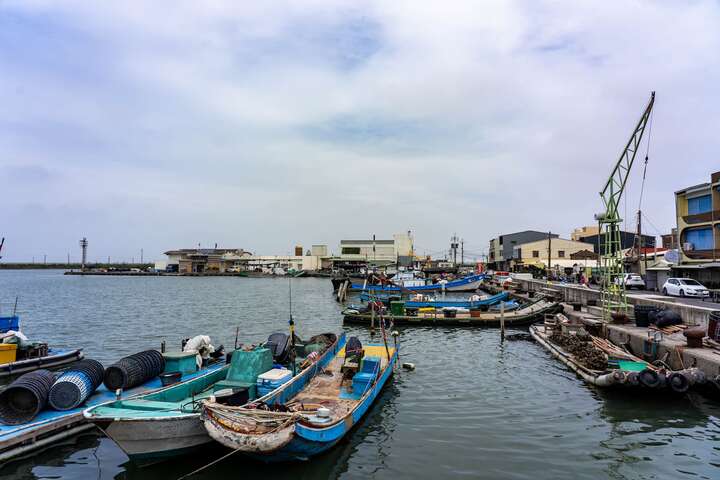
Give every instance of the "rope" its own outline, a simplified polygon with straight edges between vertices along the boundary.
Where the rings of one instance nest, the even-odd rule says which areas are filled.
[[[219,458],[193,471],[189,473],[178,478],[177,480],[183,480],[196,474],[212,466],[225,459],[241,450],[238,448]]]

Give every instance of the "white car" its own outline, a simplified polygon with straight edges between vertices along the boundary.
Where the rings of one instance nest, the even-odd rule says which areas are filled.
[[[623,283],[627,289],[637,288],[638,289],[645,289],[645,283],[640,275],[629,273],[625,273],[622,277],[618,277],[615,282],[617,284]]]
[[[707,288],[695,280],[684,278],[669,278],[663,286],[662,291],[664,295],[672,295],[684,297],[686,296],[691,297],[709,297],[709,292]]]

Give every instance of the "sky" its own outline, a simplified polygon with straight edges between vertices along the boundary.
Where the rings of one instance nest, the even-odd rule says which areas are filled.
[[[642,207],[646,234],[668,233],[675,223],[674,191],[709,180],[711,172],[720,170],[720,2],[714,1],[406,1],[190,1],[116,2],[0,0],[0,236],[6,237],[3,262],[79,259],[78,239],[88,237],[90,260],[114,260],[161,259],[164,250],[187,247],[238,247],[260,254],[290,254],[295,245],[327,244],[337,254],[340,239],[385,238],[411,229],[418,252],[442,257],[455,233],[464,239],[468,256],[486,254],[490,237],[527,229],[550,230],[567,238],[574,227],[594,224],[593,215],[602,209],[599,193],[654,90],[656,94]],[[645,140],[629,181],[621,213],[634,231],[643,174]]]

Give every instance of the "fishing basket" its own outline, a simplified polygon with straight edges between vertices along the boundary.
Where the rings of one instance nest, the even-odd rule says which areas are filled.
[[[37,370],[23,375],[10,384],[7,388],[0,393],[0,421],[7,424],[15,425],[30,422],[46,405],[50,389],[55,379],[54,374],[48,370]]]

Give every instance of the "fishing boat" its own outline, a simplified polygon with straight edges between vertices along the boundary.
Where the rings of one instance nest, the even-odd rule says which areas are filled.
[[[471,309],[478,308],[481,306],[489,306],[497,304],[507,299],[509,295],[508,292],[500,292],[500,293],[477,300],[456,300],[432,299],[428,301],[409,301],[405,302],[405,308],[425,308],[429,307],[438,308],[458,308]]]
[[[544,298],[538,298],[532,302],[526,303],[514,310],[506,312],[473,310],[452,308],[435,308],[405,309],[405,314],[393,314],[389,315],[395,325],[402,326],[458,326],[499,327],[503,321],[506,327],[526,327],[543,319],[545,314],[553,314],[562,310],[562,306],[557,302]],[[371,309],[351,306],[342,311],[344,323],[371,326],[378,321],[379,316],[377,312],[374,316]]]
[[[477,274],[450,281],[441,281],[435,284],[423,285],[408,287],[393,284],[377,285],[369,285],[354,283],[350,285],[350,291],[394,292],[407,291],[416,292],[439,291],[459,292],[474,291],[481,287],[485,278],[485,274]]]
[[[573,325],[563,320],[564,316],[560,314],[561,319],[546,318],[544,325],[534,325],[530,327],[530,333],[533,339],[587,383],[601,389],[627,389],[658,394],[682,395],[694,387],[699,387],[708,382],[703,372],[697,368],[690,368],[675,371],[649,363],[604,339],[583,332],[580,325]]]
[[[321,362],[332,353],[339,340],[335,334],[318,335],[302,345],[290,346],[290,336],[282,334],[273,334],[263,346],[235,350],[228,365],[183,383],[159,391],[107,403],[87,409],[84,413],[85,418],[96,424],[136,463],[152,463],[180,455],[212,442],[200,418],[201,402],[209,398],[224,398],[229,405],[243,405],[263,395],[264,387],[257,381],[265,374],[279,375],[282,381],[288,381],[292,376],[291,369],[273,368],[278,362],[285,363],[294,361],[294,357],[289,357],[290,348],[303,348],[299,354],[308,357],[298,362],[307,362],[307,370],[312,369],[316,359]]]
[[[392,373],[397,359],[397,350],[385,344],[362,346],[357,338],[353,337],[346,344],[343,339],[340,349],[324,362],[318,363],[308,375],[299,376],[257,402],[241,407],[231,407],[209,400],[204,403],[203,417],[206,430],[212,438],[227,447],[260,460],[269,462],[307,459],[329,449],[347,434],[365,415]]]
[[[0,342],[5,342],[0,344],[0,378],[5,378],[22,374],[42,368],[47,369],[57,368],[82,359],[83,355],[82,349],[61,349],[48,347],[47,343],[39,342],[30,342],[20,331],[20,320],[18,314],[14,313],[9,316],[0,316]]]
[[[391,301],[397,301],[401,300],[403,296],[401,292],[392,293],[370,292],[364,291],[360,293],[360,297],[361,301],[380,301],[384,303],[387,303]]]

